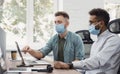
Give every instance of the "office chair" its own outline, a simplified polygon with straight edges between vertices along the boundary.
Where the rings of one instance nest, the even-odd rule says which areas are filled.
[[[88,30],[82,30],[75,32],[77,34],[81,37],[85,47],[85,58],[88,58],[90,54],[91,45],[92,45],[94,41],[91,39],[90,34]]]
[[[77,31],[76,33],[81,36],[82,39],[84,44],[92,44],[94,41],[91,39],[90,34],[88,30],[79,30],[81,31]]]
[[[120,67],[119,65],[118,73],[116,74],[120,74]]]
[[[118,19],[117,19],[110,21],[107,27],[108,27],[108,29],[111,33],[120,34],[120,18]],[[118,73],[116,74],[120,74],[120,67],[119,65]],[[120,60],[120,59],[119,58],[119,60]]]

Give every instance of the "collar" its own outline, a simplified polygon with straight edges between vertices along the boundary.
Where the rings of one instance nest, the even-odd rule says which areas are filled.
[[[69,35],[69,31],[67,31],[67,33],[65,37],[63,38],[66,39],[67,39]],[[58,38],[60,38],[59,34],[58,33]]]
[[[108,36],[109,35],[109,31],[107,30],[106,30],[97,37],[100,38],[104,36]]]

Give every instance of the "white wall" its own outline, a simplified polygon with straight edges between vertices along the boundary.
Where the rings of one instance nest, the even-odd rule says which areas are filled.
[[[59,9],[57,10],[63,10],[67,12],[70,16],[70,25],[68,29],[71,31],[75,32],[76,31],[81,30],[88,29],[89,21],[88,23],[89,19],[89,14],[88,13],[91,9],[96,8],[104,8],[104,0],[61,0],[57,1],[61,4],[59,4]]]

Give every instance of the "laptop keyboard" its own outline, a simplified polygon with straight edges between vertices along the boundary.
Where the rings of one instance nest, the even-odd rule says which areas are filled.
[[[24,68],[9,68],[10,71],[26,71],[28,69]]]

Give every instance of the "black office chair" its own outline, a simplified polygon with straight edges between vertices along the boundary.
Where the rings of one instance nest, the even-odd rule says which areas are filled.
[[[82,30],[75,32],[81,36],[84,43],[85,44],[92,44],[94,41],[91,39],[90,34],[88,30]]]
[[[119,65],[118,73],[116,74],[120,74],[120,67]]]
[[[80,34],[81,39],[82,38],[85,48],[85,58],[88,58],[90,54],[91,45],[92,45],[94,41],[91,39],[90,34],[88,30],[81,30],[76,32],[79,36]]]
[[[120,34],[120,18],[118,19],[112,20],[108,25],[108,29],[111,33]],[[116,74],[120,74],[120,67],[119,65],[118,73]],[[120,60],[120,59],[119,58],[119,60]]]

